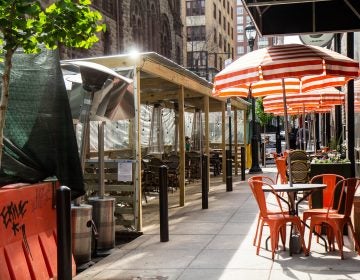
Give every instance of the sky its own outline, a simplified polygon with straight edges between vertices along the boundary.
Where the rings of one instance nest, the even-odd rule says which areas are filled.
[[[297,43],[302,44],[301,40],[300,40],[298,35],[294,35],[296,36],[285,36],[284,40],[284,44]]]

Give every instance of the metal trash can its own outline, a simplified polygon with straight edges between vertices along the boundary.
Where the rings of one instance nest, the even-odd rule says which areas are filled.
[[[92,205],[82,204],[78,206],[72,205],[71,211],[72,221],[72,249],[75,261],[77,265],[86,263],[91,260],[92,228],[91,229],[92,209]]]
[[[88,203],[93,206],[93,220],[97,228],[98,233],[97,248],[94,249],[102,250],[106,250],[111,249],[115,247],[115,220],[114,216],[115,206],[115,198],[110,197],[102,198],[97,197],[93,197],[88,199]]]

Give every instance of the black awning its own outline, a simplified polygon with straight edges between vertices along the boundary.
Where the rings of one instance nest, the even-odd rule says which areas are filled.
[[[297,34],[320,33],[337,33],[349,31],[355,31],[360,30],[360,0],[242,0],[244,6],[248,12],[258,30],[261,35],[284,35]]]

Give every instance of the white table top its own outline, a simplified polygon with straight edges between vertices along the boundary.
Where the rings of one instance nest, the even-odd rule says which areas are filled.
[[[276,192],[292,192],[303,191],[319,189],[324,189],[326,186],[326,184],[312,184],[303,183],[299,184],[292,184],[292,186],[291,186],[288,184],[278,184],[272,185],[272,186]],[[271,189],[269,187],[265,186],[263,188],[264,191],[271,191]]]

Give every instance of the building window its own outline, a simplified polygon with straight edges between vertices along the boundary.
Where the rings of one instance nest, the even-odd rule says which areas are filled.
[[[258,48],[263,48],[268,47],[269,44],[268,39],[267,37],[262,37],[258,38]]]
[[[186,1],[186,15],[189,16],[194,16],[205,15],[205,0],[193,0],[191,1]]]
[[[226,19],[224,15],[223,20],[223,28],[225,32],[226,30]]]
[[[237,37],[237,42],[244,42],[244,35],[242,34],[238,34]]]
[[[205,26],[189,26],[191,27],[187,27],[187,41],[205,41],[206,35]]]
[[[243,24],[243,16],[237,16],[237,24]]]
[[[187,55],[187,64],[189,68],[193,69],[197,69],[200,67],[205,67],[207,64],[207,52],[205,51],[196,51],[192,52],[188,52]]]
[[[234,31],[233,33],[234,30],[232,26],[231,31],[231,39],[234,39]]]
[[[223,0],[223,8],[227,7],[226,6],[226,2],[227,1]]]
[[[239,55],[243,55],[244,53],[244,46],[238,46],[237,49],[237,53],[238,57]]]
[[[213,3],[213,16],[215,20],[216,18],[216,12],[217,8],[216,10],[216,5],[217,4]]]
[[[243,15],[243,7],[237,7],[237,15]]]
[[[239,24],[237,26],[237,33],[244,33],[244,26]]]
[[[162,15],[161,26],[162,26],[161,33],[161,40],[160,44],[161,48],[160,54],[168,58],[171,58],[171,48],[172,44],[171,37],[171,30],[169,21],[168,17],[164,14]]]
[[[233,19],[233,7],[231,7],[231,19]]]
[[[219,9],[218,14],[218,19],[220,26],[221,24],[221,12]]]
[[[228,0],[227,2],[227,12],[229,15],[230,11],[230,6]]]
[[[228,30],[227,28],[228,32],[229,37],[230,35],[230,23],[228,21]]]
[[[222,48],[222,36],[219,32],[219,47]]]
[[[102,3],[102,10],[108,15],[109,15],[114,18],[116,15],[116,9],[115,0],[103,0]]]
[[[217,41],[217,32],[215,28],[214,29],[214,42],[216,45]]]
[[[223,69],[223,61],[222,57],[219,57],[219,64],[220,70]]]

